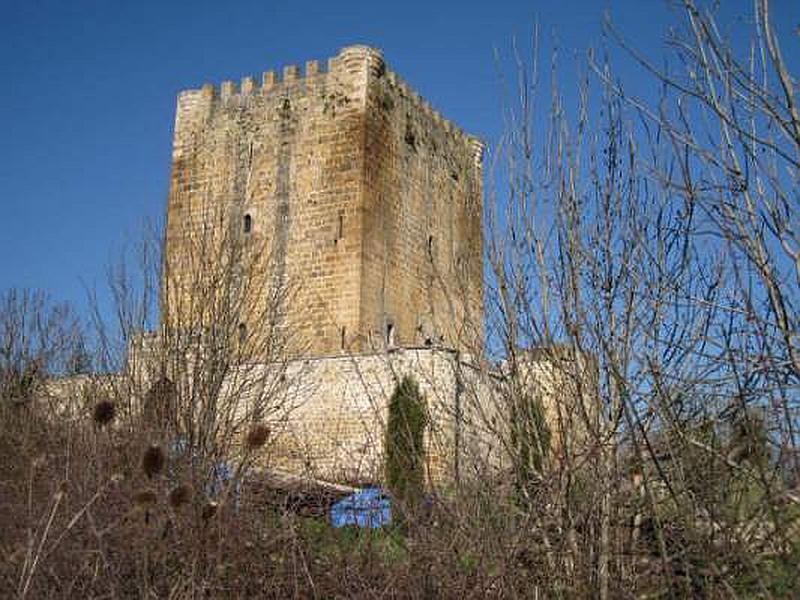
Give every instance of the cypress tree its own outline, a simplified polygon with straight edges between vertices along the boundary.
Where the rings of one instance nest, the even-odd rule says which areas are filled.
[[[387,487],[399,506],[407,510],[417,505],[421,499],[424,486],[424,467],[425,461],[424,434],[427,423],[427,412],[417,384],[412,377],[406,375],[397,386],[390,400],[385,445],[385,467]]]
[[[546,421],[540,400],[524,394],[512,404],[511,427],[511,440],[514,453],[516,488],[518,500],[524,504],[529,500],[542,473],[545,460],[549,453],[551,442],[551,433]]]

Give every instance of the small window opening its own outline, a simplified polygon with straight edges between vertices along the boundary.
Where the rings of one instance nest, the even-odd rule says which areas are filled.
[[[248,234],[251,233],[252,229],[252,216],[249,214],[245,214],[243,218],[243,229],[244,233]]]
[[[249,141],[248,154],[248,166],[251,166],[253,161],[254,149],[254,145],[253,141]]]
[[[247,327],[245,323],[240,323],[238,326],[238,339],[240,344],[242,344],[246,341],[247,337]]]
[[[469,279],[469,272],[466,261],[463,255],[459,255],[456,260],[456,264],[457,274],[460,278],[465,279]]]
[[[341,349],[344,350],[346,346],[346,327],[342,326],[340,329],[341,343]]]
[[[395,343],[395,328],[393,324],[389,323],[386,327],[386,343],[388,347],[394,347]]]
[[[416,151],[416,139],[415,134],[411,125],[407,123],[405,134],[404,136],[404,140],[412,150]]]
[[[340,212],[338,216],[337,239],[338,240],[342,238],[343,237],[344,215]]]
[[[433,246],[434,240],[433,236],[429,236],[427,242],[427,251],[429,259],[432,263],[434,257],[433,256]]]

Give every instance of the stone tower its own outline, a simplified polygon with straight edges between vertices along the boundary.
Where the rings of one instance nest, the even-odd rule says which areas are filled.
[[[165,271],[173,299],[164,310],[174,319],[200,302],[174,302],[175,296],[197,294],[187,273],[199,250],[191,238],[202,231],[234,231],[233,238],[214,234],[218,245],[242,241],[249,255],[270,257],[257,268],[255,289],[258,303],[281,299],[280,322],[296,333],[297,348],[312,356],[376,350],[389,346],[445,346],[473,353],[483,339],[482,240],[482,143],[445,119],[386,66],[380,51],[360,45],[342,49],[322,70],[316,61],[307,62],[303,75],[296,66],[284,67],[282,77],[266,71],[260,85],[248,76],[238,86],[232,82],[181,92],[178,98],[168,210]],[[250,326],[247,309],[238,316],[242,328]],[[285,296],[271,292],[277,285],[287,288]]]

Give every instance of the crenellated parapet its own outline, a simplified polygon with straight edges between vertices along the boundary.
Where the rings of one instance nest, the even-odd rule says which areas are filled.
[[[434,126],[443,130],[454,140],[470,149],[476,165],[482,164],[483,153],[485,145],[480,139],[465,132],[454,122],[446,118],[394,71],[386,70],[385,77],[389,88],[394,90],[397,95],[408,103],[408,110],[424,119],[428,119]]]
[[[478,166],[482,165],[486,145],[481,139],[475,136],[467,135],[466,134],[466,138],[472,150],[472,155],[474,164]]]
[[[365,85],[369,77],[380,77],[385,69],[382,52],[372,47],[361,45],[343,47],[336,56],[330,58],[324,63],[317,60],[307,60],[303,68],[295,64],[286,65],[280,70],[270,70],[263,72],[259,80],[252,76],[244,76],[238,84],[232,80],[224,80],[218,88],[212,84],[204,84],[201,89],[186,90],[180,93],[180,98],[201,95],[205,98],[218,98],[224,100],[237,96],[245,96],[270,93],[294,86],[302,86],[316,81],[331,74],[348,75],[362,79]]]
[[[381,80],[408,104],[408,109],[428,120],[436,127],[445,131],[454,139],[471,149],[476,164],[481,164],[484,146],[480,140],[466,133],[452,121],[445,117],[395,72],[388,69],[381,50],[365,45],[352,45],[342,48],[336,55],[323,62],[312,60],[307,61],[303,68],[295,64],[286,65],[280,70],[269,70],[262,73],[260,78],[245,76],[238,83],[232,80],[225,80],[217,87],[212,84],[204,84],[202,88],[183,91],[179,95],[178,118],[184,117],[194,112],[207,112],[215,101],[234,103],[249,97],[288,93],[297,88],[307,87],[330,81],[331,76],[340,83],[347,86],[351,98],[363,101],[370,83]]]
[[[385,69],[382,53],[377,49],[361,45],[343,47],[337,55],[323,62],[312,60],[307,61],[303,68],[293,64],[285,65],[279,70],[269,70],[262,73],[260,77],[246,76],[239,81],[226,80],[217,85],[206,83],[201,88],[181,91],[178,95],[175,127],[176,143],[205,125],[215,108],[248,104],[263,98],[290,96],[306,93],[323,86],[333,89],[337,88],[356,106],[363,106],[365,100],[370,79],[381,76]],[[181,155],[180,142],[174,149],[174,159]]]

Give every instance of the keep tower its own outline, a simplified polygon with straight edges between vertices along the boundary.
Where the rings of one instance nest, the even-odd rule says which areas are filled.
[[[164,304],[168,319],[179,323],[180,311],[194,310],[204,299],[177,302],[175,297],[196,294],[189,271],[197,267],[197,233],[223,229],[245,243],[248,252],[270,257],[255,275],[257,302],[281,301],[280,324],[293,331],[298,351],[311,356],[371,351],[393,346],[445,346],[474,354],[483,340],[482,191],[482,144],[441,115],[387,67],[380,51],[366,46],[349,46],[327,61],[326,69],[310,60],[302,74],[297,66],[285,66],[281,77],[269,70],[258,83],[252,78],[181,92],[178,96],[167,219],[165,278],[161,291],[174,299]],[[250,326],[246,309],[239,317],[242,328]],[[274,294],[275,286],[286,287],[288,294]]]

